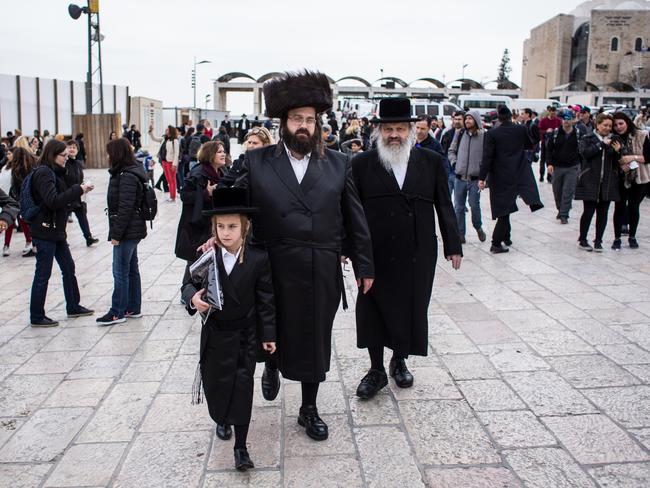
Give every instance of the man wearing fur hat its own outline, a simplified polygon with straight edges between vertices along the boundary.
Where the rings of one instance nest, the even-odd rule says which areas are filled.
[[[319,416],[316,404],[318,388],[330,367],[332,325],[341,297],[345,299],[340,262],[344,237],[354,251],[358,282],[364,294],[370,290],[374,275],[370,237],[364,213],[353,182],[349,160],[344,154],[324,148],[320,114],[332,109],[332,93],[329,80],[324,74],[306,71],[298,73],[286,73],[267,82],[263,87],[268,117],[280,119],[279,143],[247,152],[240,177],[234,185],[248,188],[251,204],[261,209],[253,225],[252,244],[264,247],[270,256],[277,311],[277,361],[267,361],[262,379],[263,396],[272,401],[279,392],[279,370],[285,378],[302,382],[302,404],[297,421],[314,441],[328,438],[328,427]]]
[[[442,156],[430,150],[414,146],[416,139],[415,123],[418,119],[412,118],[410,101],[405,98],[387,98],[380,101],[378,126],[373,133],[376,148],[355,157],[352,162],[354,180],[365,211],[372,239],[376,281],[368,294],[358,293],[356,310],[358,347],[369,349],[371,368],[358,386],[357,395],[364,399],[371,398],[388,383],[383,358],[385,346],[394,351],[388,371],[399,388],[407,388],[413,385],[413,377],[406,365],[405,359],[410,355],[426,356],[428,352],[428,308],[431,296],[437,256],[437,244],[434,209],[437,214],[446,259],[451,261],[454,269],[460,268],[462,249],[455,215],[448,189],[448,176]]]

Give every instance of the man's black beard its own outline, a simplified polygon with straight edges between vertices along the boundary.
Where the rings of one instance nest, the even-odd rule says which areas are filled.
[[[303,156],[312,152],[317,148],[321,137],[322,137],[319,131],[315,131],[313,135],[309,135],[308,131],[303,128],[298,129],[294,135],[285,128],[282,135],[283,140],[286,145],[292,152]],[[297,137],[298,132],[309,136],[307,139]]]

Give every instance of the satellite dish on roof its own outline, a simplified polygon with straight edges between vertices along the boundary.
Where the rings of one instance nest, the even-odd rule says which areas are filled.
[[[68,9],[68,10],[70,17],[76,20],[80,17],[83,12],[83,8],[82,8],[77,5],[73,4],[69,4]]]

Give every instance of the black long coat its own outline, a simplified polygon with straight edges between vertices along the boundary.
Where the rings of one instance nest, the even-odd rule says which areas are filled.
[[[526,150],[532,149],[533,145],[529,130],[524,126],[505,122],[485,134],[483,156],[480,169],[480,180],[489,179],[491,211],[493,219],[511,214],[517,211],[516,199],[519,195],[533,212],[543,208],[533,172],[524,152]]]
[[[147,177],[143,167],[139,163],[117,171],[109,170],[110,178],[107,193],[107,208],[109,219],[109,229],[108,240],[114,239],[118,241],[127,240],[140,240],[145,238],[147,234],[147,227],[144,218],[140,213],[140,209]]]
[[[180,193],[182,204],[182,209],[177,231],[175,249],[175,253],[178,258],[193,262],[196,258],[197,248],[211,237],[212,232],[211,223],[211,218],[202,215],[202,210],[212,208],[211,198],[205,192],[208,182],[214,184],[218,181],[211,181],[203,165],[202,163],[193,168],[185,179]]]
[[[285,378],[298,381],[317,382],[323,381],[330,367],[332,323],[343,292],[340,259],[343,236],[347,237],[355,251],[360,278],[374,277],[370,236],[363,210],[353,181],[350,163],[346,155],[326,149],[323,156],[312,154],[305,176],[299,185],[283,145],[272,145],[247,152],[241,174],[234,186],[248,188],[251,204],[261,210],[253,219],[253,243],[267,249],[270,256],[277,310],[278,354],[281,372]]]
[[[400,191],[396,178],[380,164],[376,149],[357,155],[352,162],[354,180],[363,204],[371,234],[375,267],[375,283],[368,294],[358,293],[356,310],[358,347],[385,346],[405,357],[411,354],[426,356],[428,341],[427,311],[432,291],[438,247],[436,232],[434,208],[438,216],[445,256],[462,255],[462,250],[457,223],[447,184],[447,174],[442,156],[426,149],[414,148],[411,153],[403,186]]]
[[[237,261],[229,276],[225,271],[221,250],[217,248],[217,260],[224,299],[223,308],[212,313],[202,327],[200,351],[200,368],[203,385],[210,415],[219,424],[244,425],[249,423],[252,409],[254,373],[257,351],[261,350],[261,343],[276,341],[275,310],[269,260],[265,251],[246,246],[242,264]],[[183,301],[190,305],[192,297],[200,287],[201,283],[194,283],[186,269],[182,290]],[[191,316],[197,312],[188,305],[187,309]]]
[[[620,155],[610,146],[603,144],[596,134],[592,132],[580,139],[579,147],[582,158],[582,162],[575,194],[575,200],[596,201],[620,201],[619,182],[619,163]]]

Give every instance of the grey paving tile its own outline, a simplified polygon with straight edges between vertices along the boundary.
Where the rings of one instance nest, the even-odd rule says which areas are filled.
[[[650,363],[650,353],[634,344],[615,344],[611,345],[604,345],[596,346],[597,349],[606,356],[618,364],[622,365],[635,364],[646,364]]]
[[[10,488],[31,488],[38,487],[42,482],[45,477],[52,466],[51,464],[0,464],[0,486]]]
[[[505,457],[507,461],[527,488],[593,488],[597,486],[580,467],[567,453],[558,448],[534,448],[508,451],[504,451]]]
[[[628,429],[629,432],[642,444],[646,447],[646,449],[650,450],[650,428],[641,428],[637,429]]]
[[[427,486],[431,488],[457,488],[461,487],[474,488],[517,488],[521,486],[511,471],[503,467],[463,467],[459,468],[432,468],[426,470]]]
[[[299,457],[308,454],[311,456],[318,456],[344,454],[353,455],[355,451],[351,430],[347,416],[339,415],[321,415],[321,418],[328,424],[329,432],[329,436],[328,440],[316,443],[306,435],[305,428],[298,425],[297,420],[297,414],[288,413],[284,421],[284,450],[285,462],[287,457]]]
[[[650,386],[644,385],[638,386],[618,387],[583,390],[583,394],[587,396],[597,406],[613,419],[627,428],[632,427],[643,427],[650,426]]]
[[[438,355],[451,354],[461,354],[474,353],[478,352],[476,347],[468,338],[463,335],[455,334],[434,334],[429,336],[429,341],[433,349]]]
[[[129,332],[127,333],[108,333],[92,348],[88,354],[91,356],[107,356],[132,355],[137,349],[147,333],[141,332]]]
[[[350,412],[355,426],[386,424],[397,424],[400,422],[397,410],[397,406],[390,394],[388,389],[384,389],[372,399],[366,400],[361,399],[355,395],[349,397]]]
[[[477,411],[506,410],[511,410],[526,409],[525,405],[503,381],[498,379],[489,379],[485,380],[481,380],[459,381],[457,384],[470,406]]]
[[[66,377],[68,379],[90,379],[113,378],[119,377],[126,364],[131,359],[127,356],[98,356],[94,357],[84,357]]]
[[[318,396],[319,414],[341,414],[346,412],[346,405],[341,382],[328,381],[321,384],[319,388]],[[292,382],[287,381],[284,387],[284,405],[285,411],[289,414],[294,412],[297,414],[302,402],[302,389],[300,383]]]
[[[49,374],[64,373],[69,373],[85,354],[83,351],[67,351],[65,352],[51,352],[37,353],[28,361],[22,366],[16,370],[14,374],[19,375]]]
[[[238,472],[207,473],[202,488],[246,488],[250,487],[259,488],[282,488],[282,477],[280,471],[258,471],[254,470],[248,472],[244,475]]]
[[[362,487],[361,468],[358,461],[352,456],[337,456],[323,457],[289,457],[285,459],[284,472],[284,488],[301,488],[309,486],[318,486],[324,488],[338,488],[343,486],[351,488]]]
[[[112,379],[81,379],[77,380],[66,380],[61,383],[43,405],[46,407],[64,407],[68,406],[81,407],[85,406],[94,407],[99,404],[104,395],[112,383]]]
[[[478,379],[490,379],[499,377],[498,373],[492,364],[481,354],[464,354],[462,355],[446,355],[441,358],[446,367],[449,369],[451,375],[455,380]]]
[[[641,488],[650,486],[650,463],[640,463],[636,464],[613,464],[589,469],[589,473],[594,477],[601,487],[606,488]]]
[[[183,341],[179,339],[170,340],[146,341],[134,356],[134,360],[140,362],[173,360],[176,356],[179,349]],[[199,349],[197,348],[194,352],[198,356]]]
[[[48,343],[42,349],[43,352],[63,351],[86,351],[91,349],[104,335],[107,331],[106,328],[95,327],[73,328],[67,328],[62,330]]]
[[[493,411],[491,412],[481,412],[478,414],[481,421],[495,441],[504,448],[510,448],[533,447],[553,445],[558,444],[553,435],[545,427],[531,411]]]
[[[47,397],[58,385],[62,381],[64,376],[61,374],[46,374],[42,375],[13,375],[7,378],[2,384],[0,391],[0,415],[9,417],[24,416],[29,416]]]
[[[580,355],[576,356],[568,356],[548,358],[549,362],[557,372],[576,388],[588,388],[610,386],[623,386],[639,384],[637,379],[615,363],[603,356],[599,355]]]
[[[533,351],[524,343],[514,343],[512,344],[484,345],[479,347],[481,352],[488,357],[490,361],[499,372],[511,372],[532,371],[545,370],[550,369],[550,365],[542,358]]]
[[[208,413],[208,408],[205,402],[195,405],[191,405],[191,395],[183,394],[161,394],[156,396],[148,412],[140,429],[141,432],[169,432],[180,431],[213,430],[215,425]]]
[[[500,321],[472,321],[470,322],[458,322],[457,324],[460,330],[464,333],[476,344],[492,344],[517,342],[519,339],[512,330]]]
[[[397,387],[392,378],[389,378],[389,388],[397,400],[424,399],[460,399],[461,395],[458,389],[449,375],[442,367],[436,366],[422,367],[410,368],[414,378],[414,383],[412,387],[404,389]]]
[[[152,361],[148,362],[131,362],[120,378],[119,382],[145,382],[150,381],[157,382],[161,382],[167,373],[173,361]]]
[[[45,483],[44,487],[105,486],[109,484],[113,474],[127,445],[126,443],[111,443],[109,444],[86,444],[72,446],[65,454]]]

